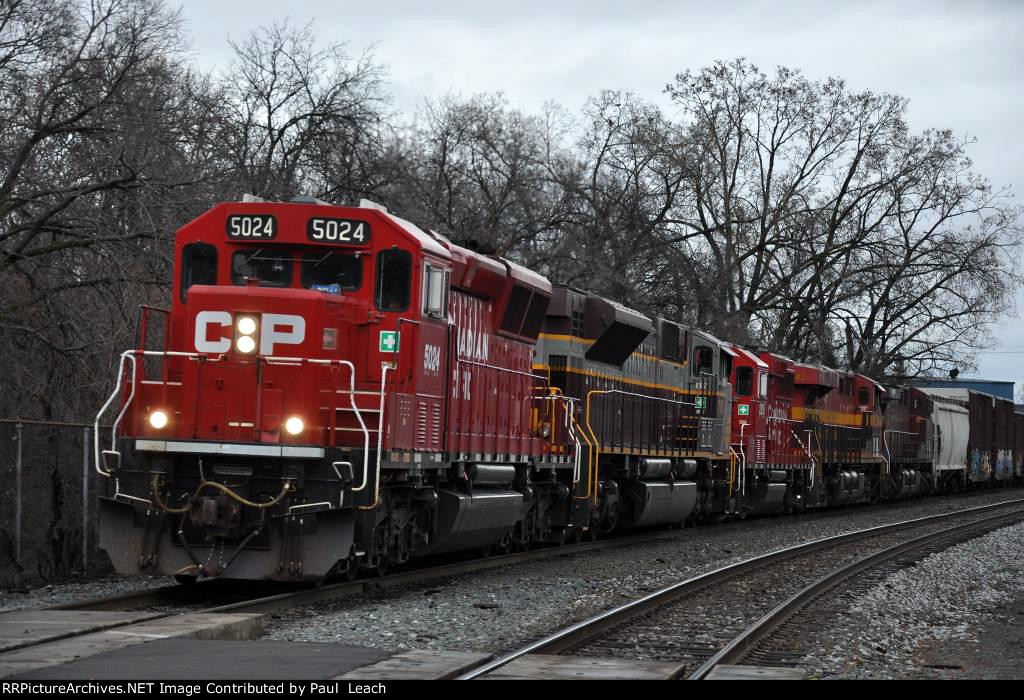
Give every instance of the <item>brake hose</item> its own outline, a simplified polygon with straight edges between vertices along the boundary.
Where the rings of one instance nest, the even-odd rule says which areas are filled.
[[[286,481],[280,494],[270,501],[262,503],[253,502],[241,496],[228,487],[217,482],[203,480],[189,499],[185,506],[178,508],[171,507],[164,503],[160,494],[160,474],[154,474],[151,483],[154,500],[160,508],[169,513],[176,514],[186,513],[190,508],[192,501],[207,487],[212,487],[219,490],[243,505],[258,509],[266,509],[274,506],[281,502],[288,493],[294,489],[291,481]]]

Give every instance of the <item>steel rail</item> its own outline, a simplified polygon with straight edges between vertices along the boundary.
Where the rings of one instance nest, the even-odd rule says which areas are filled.
[[[864,572],[907,552],[923,548],[942,540],[980,528],[989,528],[1004,521],[1010,522],[1024,518],[1024,508],[1010,513],[1003,513],[924,535],[873,553],[832,571],[796,593],[770,611],[734,638],[725,646],[688,676],[687,680],[704,680],[717,665],[737,664],[761,642],[769,638],[773,633],[810,603],[838,585]],[[672,675],[678,677],[684,673],[687,666],[683,665]]]
[[[644,532],[597,541],[546,547],[539,549],[487,558],[424,567],[373,578],[330,584],[320,587],[255,597],[205,608],[191,607],[183,612],[272,612],[362,594],[374,590],[392,588],[521,563],[669,539],[687,540],[704,534],[703,527],[680,531]],[[218,579],[191,585],[171,585],[52,606],[42,609],[59,610],[129,610],[152,606],[179,605],[201,603],[201,596],[232,594],[239,581]],[[906,523],[916,523],[1011,505],[1024,502],[1022,498],[920,518]],[[759,521],[738,521],[714,526],[717,531],[757,527]],[[153,612],[146,620],[174,616],[184,611]],[[729,570],[744,563],[740,562],[704,576]],[[806,514],[811,517],[820,514],[828,515],[835,513],[814,511]],[[900,523],[870,529],[873,533]],[[503,657],[494,669],[513,659]],[[481,675],[491,668],[480,669]],[[837,537],[850,537],[854,532]],[[92,631],[83,629],[82,635]],[[715,582],[709,579],[704,585]]]
[[[568,543],[561,546],[548,546],[528,551],[411,569],[380,577],[328,584],[320,587],[260,597],[207,609],[201,612],[224,612],[229,607],[238,609],[247,603],[254,605],[267,603],[267,610],[282,609],[269,605],[276,600],[285,601],[288,596],[306,596],[300,604],[392,587],[479,571],[502,566],[609,549],[641,543],[675,539],[687,540],[705,533],[701,528],[642,533],[605,539],[596,542]],[[52,606],[44,609],[65,610],[123,610],[127,608],[181,603],[210,592],[219,596],[231,587],[254,582],[218,579],[189,585],[171,585]],[[716,530],[729,529],[744,529],[752,526],[751,520],[716,525]]]
[[[735,577],[767,564],[774,564],[831,547],[841,543],[856,541],[955,517],[1024,504],[1024,498],[1007,501],[863,529],[811,541],[740,561],[670,585],[642,597],[605,611],[555,632],[539,640],[468,671],[459,676],[457,680],[473,680],[528,654],[558,654],[577,646],[609,629],[619,626],[635,618],[693,592]]]
[[[530,561],[535,561],[653,541],[675,538],[687,539],[698,534],[696,530],[649,532],[599,541],[548,547],[524,552],[420,568],[379,577],[325,585],[318,587],[247,598],[238,601],[205,607],[191,607],[206,597],[231,595],[240,583],[259,589],[262,583],[219,579],[188,585],[171,585],[46,607],[41,609],[56,610],[122,611],[157,606],[191,606],[184,610],[155,611],[130,619],[87,627],[56,637],[48,637],[18,645],[19,649],[153,620],[170,618],[183,613],[225,613],[230,612],[269,613],[367,593],[374,590],[393,588]],[[750,524],[738,522],[727,525],[741,528]],[[263,582],[268,587],[285,583]],[[3,654],[16,648],[8,646]]]

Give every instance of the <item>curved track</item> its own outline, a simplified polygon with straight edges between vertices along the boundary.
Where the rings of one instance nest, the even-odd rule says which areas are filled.
[[[679,665],[672,677],[683,678],[702,668],[704,676],[715,665],[737,657],[722,652],[728,647],[745,653],[771,629],[778,629],[783,620],[756,633],[752,620],[768,620],[762,611],[769,608],[774,612],[797,597],[791,591],[811,589],[802,585],[809,577],[821,584],[837,567],[847,572],[861,571],[875,563],[967,530],[991,529],[994,523],[1024,519],[1024,498],[864,529],[818,540],[748,559],[680,582],[570,626],[459,676],[464,680],[475,679],[529,654],[563,654],[570,651],[590,655],[671,660]],[[716,612],[735,605],[742,595],[740,621],[732,619],[725,623],[715,617]],[[922,530],[928,535],[907,541],[898,534],[910,530]],[[734,641],[737,626],[746,632],[748,641]],[[964,520],[953,527],[943,527],[956,520]]]
[[[832,571],[799,591],[774,608],[770,612],[738,635],[713,656],[688,676],[688,680],[704,680],[717,665],[736,664],[753,659],[758,666],[767,658],[774,661],[773,645],[793,647],[786,637],[786,626],[818,598],[868,571],[913,553],[926,553],[930,550],[946,548],[1024,518],[1024,510],[1006,514],[997,514],[966,525],[959,525],[924,535],[871,554]]]

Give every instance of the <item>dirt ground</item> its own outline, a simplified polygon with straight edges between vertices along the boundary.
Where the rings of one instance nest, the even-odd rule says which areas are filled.
[[[1007,604],[993,610],[988,622],[973,631],[976,641],[959,641],[935,642],[922,649],[918,657],[921,676],[934,678],[957,679],[1024,680],[1024,596]]]

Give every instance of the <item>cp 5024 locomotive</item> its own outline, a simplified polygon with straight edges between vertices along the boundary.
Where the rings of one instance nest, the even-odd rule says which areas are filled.
[[[100,542],[119,571],[302,581],[376,570],[416,557],[446,552],[574,541],[619,529],[911,496],[939,488],[1019,478],[1024,450],[1024,415],[989,397],[941,397],[740,347],[659,317],[654,319],[586,291],[559,286],[511,261],[474,252],[372,205],[340,207],[314,201],[268,202],[251,198],[217,206],[177,231],[171,308],[141,308],[138,346],[122,354],[116,387],[96,419],[96,466],[107,479],[100,510]]]

